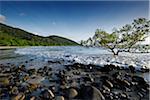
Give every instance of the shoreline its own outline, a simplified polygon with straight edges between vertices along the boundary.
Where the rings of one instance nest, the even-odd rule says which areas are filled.
[[[37,100],[41,99],[60,100],[68,100],[72,99],[81,100],[88,100],[86,99],[94,100],[98,97],[98,100],[110,100],[117,99],[124,100],[122,99],[131,100],[135,99],[137,100],[141,99],[147,100],[149,95],[149,80],[143,75],[148,74],[149,76],[149,69],[144,69],[138,70],[133,66],[124,67],[120,65],[114,64],[103,63],[103,65],[88,64],[88,63],[85,64],[78,62],[78,58],[73,61],[71,60],[69,64],[65,64],[65,60],[57,59],[51,59],[47,58],[39,59],[41,56],[37,57],[31,56],[32,57],[26,56],[17,57],[14,55],[15,58],[9,59],[5,59],[0,62],[0,87],[2,91],[0,94],[0,98],[5,99],[12,99],[16,98],[21,99],[30,99]],[[13,52],[10,52],[14,50],[1,50],[6,57],[13,56]],[[29,49],[29,52],[26,48],[25,51],[31,54],[35,52],[34,48],[32,53]],[[11,47],[6,47],[9,49],[16,48],[16,46]],[[64,57],[72,57],[68,55]],[[106,55],[101,56],[102,58],[106,56]],[[40,53],[45,51],[39,51]],[[111,61],[111,55],[110,58]]]
[[[13,49],[21,47],[19,46],[0,46],[0,50],[3,49]]]
[[[0,75],[0,87],[2,91],[0,95],[0,98],[5,99],[11,99],[15,98],[22,99],[32,99],[34,100],[39,99],[62,100],[68,100],[72,99],[81,100],[95,100],[95,98],[97,98],[96,100],[106,100],[121,99],[132,100],[136,98],[136,100],[147,100],[149,97],[149,83],[144,79],[142,75],[141,76],[137,73],[145,73],[143,72],[139,72],[134,69],[130,67],[126,69],[120,67],[122,66],[108,65],[104,65],[104,67],[100,67],[95,65],[86,65],[78,63],[73,63],[69,65],[65,65],[63,69],[55,70],[54,71],[54,67],[50,67],[47,65],[60,64],[59,62],[52,62],[48,61],[46,65],[41,68],[36,69],[34,68],[26,68],[26,65],[22,64],[18,66],[14,65],[10,63],[5,65],[1,64],[0,63],[0,67],[4,70],[0,70],[1,74]],[[56,99],[58,98],[62,97],[61,98],[63,99]],[[5,88],[7,87],[13,87],[11,88]],[[28,63],[30,62],[25,62]]]

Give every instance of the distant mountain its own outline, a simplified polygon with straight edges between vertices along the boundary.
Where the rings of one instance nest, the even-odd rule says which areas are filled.
[[[54,36],[50,36],[46,37],[36,35],[28,32],[21,29],[12,27],[4,24],[0,23],[0,46],[59,46],[74,45],[79,45],[79,44],[69,39],[63,37],[52,35]]]

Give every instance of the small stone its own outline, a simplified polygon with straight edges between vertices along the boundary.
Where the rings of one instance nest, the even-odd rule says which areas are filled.
[[[125,93],[121,93],[120,95],[122,99],[128,98],[127,97],[127,95]]]
[[[125,86],[129,87],[130,85],[130,83],[126,80],[124,80],[122,81]]]
[[[12,88],[11,92],[13,95],[17,95],[19,92],[17,87],[16,86]]]
[[[141,93],[139,92],[137,93],[141,99],[142,98],[145,96]]]
[[[44,99],[53,99],[55,97],[52,91],[50,90],[45,90],[41,92],[43,100]]]
[[[30,100],[36,100],[36,97],[32,96],[31,98],[30,96]]]
[[[29,100],[41,100],[41,98],[37,96],[34,96],[34,95],[30,97]]]
[[[16,96],[12,97],[12,100],[24,100],[25,99],[25,95],[22,93],[20,93]]]
[[[110,92],[110,90],[107,86],[103,85],[103,87],[102,85],[103,89],[109,92]]]
[[[106,80],[105,85],[109,87],[109,88],[113,88],[113,85],[110,81]]]
[[[9,85],[10,82],[8,78],[4,77],[3,77],[1,78],[0,79],[0,85],[5,85],[3,86]]]

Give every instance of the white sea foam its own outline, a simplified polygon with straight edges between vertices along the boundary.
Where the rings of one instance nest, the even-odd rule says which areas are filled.
[[[33,57],[33,56],[39,59],[44,59],[45,61],[52,60],[56,60],[63,59],[65,63],[72,61],[85,64],[94,64],[103,66],[105,64],[112,64],[124,67],[129,67],[127,66],[131,65],[138,69],[143,68],[149,68],[150,70],[150,53],[137,54],[131,53],[122,53],[116,58],[114,58],[112,54],[106,50],[101,48],[88,48],[77,46],[60,46],[52,47],[54,46],[49,47],[45,46],[47,47],[40,46],[42,47],[35,47],[17,48],[15,52],[15,53],[23,55],[28,55]]]

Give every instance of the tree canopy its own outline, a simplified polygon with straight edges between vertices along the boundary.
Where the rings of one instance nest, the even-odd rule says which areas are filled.
[[[107,48],[115,55],[118,55],[119,52],[132,52],[130,51],[134,48],[139,49],[140,43],[140,42],[145,40],[150,34],[150,21],[148,19],[144,18],[137,18],[139,19],[135,19],[131,24],[127,24],[124,26],[118,29],[116,29],[111,33],[107,33],[106,31],[99,29],[97,29],[93,37],[91,39],[91,37],[86,41],[82,41],[82,44],[88,46],[99,46]],[[149,43],[147,47],[145,48],[149,49],[150,45]]]

